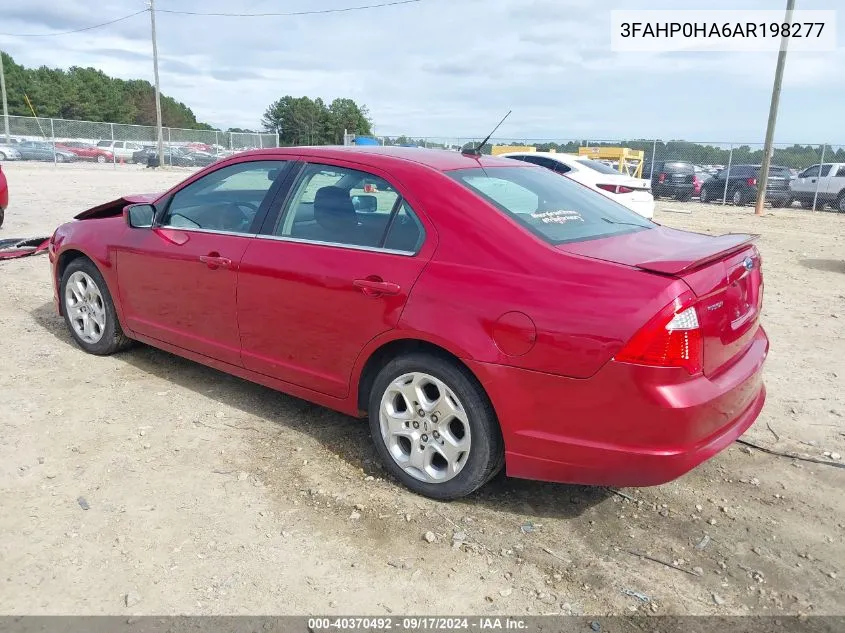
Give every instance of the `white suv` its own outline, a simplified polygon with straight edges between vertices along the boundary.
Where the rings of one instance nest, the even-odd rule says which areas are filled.
[[[123,160],[127,162],[133,162],[133,157],[134,153],[144,148],[138,143],[126,141],[120,141],[102,140],[97,143],[97,147],[110,151],[114,156],[116,160]]]

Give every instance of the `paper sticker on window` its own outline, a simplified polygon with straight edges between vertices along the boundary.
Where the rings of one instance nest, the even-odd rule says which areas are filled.
[[[574,221],[585,221],[579,212],[571,210],[558,210],[554,211],[546,211],[532,214],[532,218],[546,224],[563,224]]]

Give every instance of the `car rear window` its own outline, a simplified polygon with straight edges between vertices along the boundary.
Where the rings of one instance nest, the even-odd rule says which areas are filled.
[[[788,179],[792,177],[789,169],[782,167],[771,167],[769,170],[769,176],[773,176],[777,177],[786,178]]]
[[[563,178],[551,171],[522,167],[518,163],[511,167],[479,168],[455,170],[446,173],[452,178],[514,219],[530,231],[551,244],[558,244],[600,238],[652,228],[654,224],[619,204],[571,180]]]
[[[576,162],[597,172],[610,175],[621,175],[621,172],[601,162],[589,159],[576,159]]]
[[[662,171],[669,172],[694,174],[694,166],[688,163],[668,161],[664,163]]]

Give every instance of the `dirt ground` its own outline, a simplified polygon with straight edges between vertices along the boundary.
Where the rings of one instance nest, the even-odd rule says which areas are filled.
[[[623,490],[633,501],[604,490],[498,478],[476,495],[458,502],[438,503],[414,495],[383,476],[364,423],[142,345],[109,359],[88,356],[75,346],[52,305],[47,257],[41,256],[0,263],[0,334],[4,359],[0,387],[0,612],[8,614],[583,614],[727,614],[776,613],[845,614],[845,470],[771,455],[736,444],[678,481],[659,487]],[[769,396],[764,412],[745,438],[770,448],[832,461],[845,450],[845,215],[778,209],[756,219],[751,210],[692,203],[659,202],[657,222],[717,234],[733,231],[760,233],[766,283],[764,322],[772,342],[766,373]],[[185,171],[153,171],[134,166],[61,166],[5,163],[12,199],[0,238],[46,235],[81,209],[126,193],[162,190],[187,175]],[[630,551],[643,551],[673,567],[634,556]]]

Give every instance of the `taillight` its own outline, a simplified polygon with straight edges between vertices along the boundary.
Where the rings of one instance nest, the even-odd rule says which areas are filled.
[[[695,186],[699,185],[701,181],[699,179],[697,176],[693,176],[693,183]]]
[[[746,183],[750,186],[755,186],[757,185],[757,181],[756,178],[750,177],[748,179],[747,177]]]
[[[661,172],[658,176],[658,182],[660,183],[664,183],[666,178],[666,173]]]
[[[615,361],[658,367],[675,367],[684,368],[691,375],[701,373],[703,365],[703,344],[695,302],[695,295],[688,290],[668,305],[636,333],[615,357]]]
[[[630,193],[634,191],[634,189],[626,186],[618,185],[602,184],[598,184],[597,187],[601,189],[615,194],[619,194]]]

